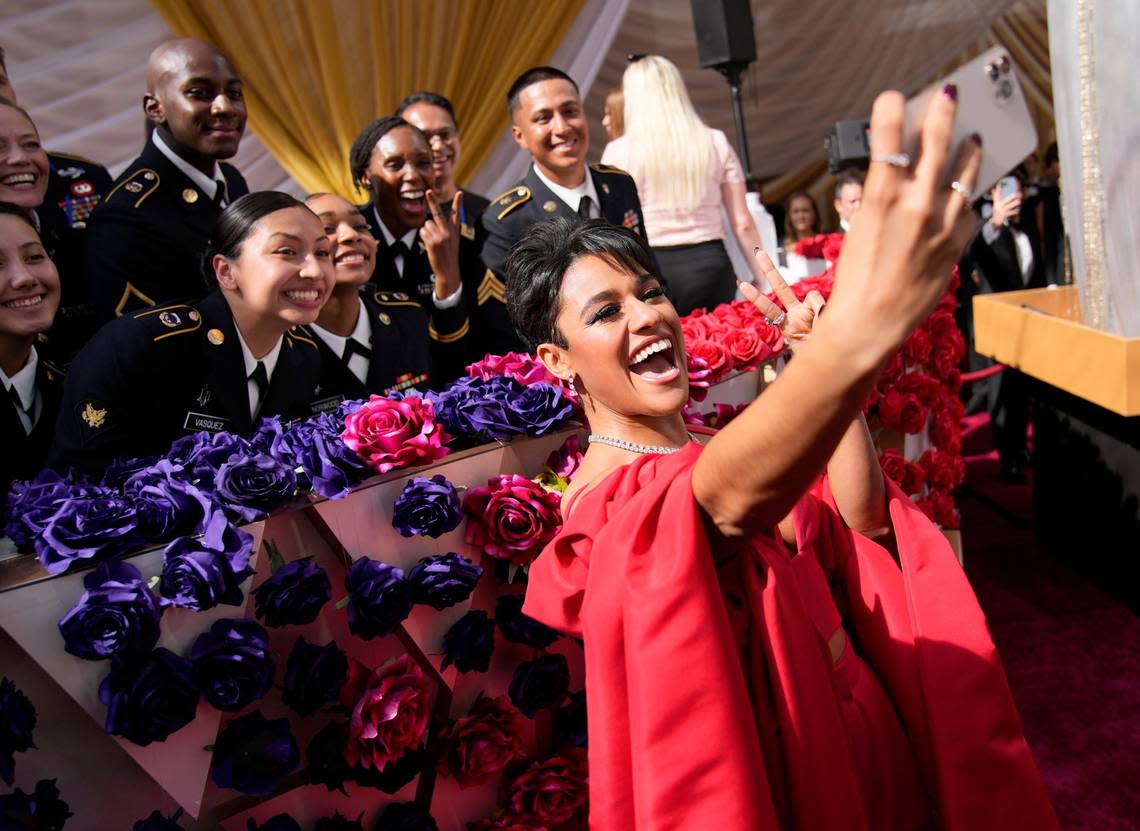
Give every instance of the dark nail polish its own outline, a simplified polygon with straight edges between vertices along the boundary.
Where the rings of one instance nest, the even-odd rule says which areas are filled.
[[[956,85],[951,83],[952,84],[947,84],[943,87],[942,92],[946,97],[952,101],[958,101],[958,89]]]
[[[983,147],[983,141],[982,136],[978,133],[972,133],[968,138],[978,147]]]

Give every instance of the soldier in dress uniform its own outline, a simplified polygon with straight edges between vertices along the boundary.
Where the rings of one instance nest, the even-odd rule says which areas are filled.
[[[7,99],[0,98],[0,199],[22,208],[38,230],[41,242],[52,258],[59,276],[60,288],[59,308],[50,331],[41,334],[41,352],[64,366],[97,329],[99,321],[89,297],[82,269],[81,250],[81,232],[71,226],[65,214],[58,206],[45,198],[50,179],[50,161],[40,143],[38,131],[27,112]]]
[[[505,294],[505,265],[510,251],[532,225],[557,216],[569,218],[602,218],[635,231],[646,239],[643,215],[635,183],[630,175],[616,167],[585,162],[589,144],[588,126],[576,83],[563,71],[547,66],[528,69],[513,82],[506,100],[512,123],[511,132],[517,144],[531,154],[533,163],[522,180],[494,200],[482,216],[487,236],[481,252],[488,269],[478,289],[479,297],[499,297]],[[526,349],[505,317],[500,322],[520,349]]]
[[[431,151],[424,133],[401,118],[387,117],[375,120],[360,133],[349,152],[353,180],[369,192],[371,199],[361,210],[379,246],[372,282],[381,291],[405,294],[422,305],[430,318],[430,337],[441,344],[454,345],[450,353],[456,360],[435,367],[437,385],[462,375],[463,366],[482,357],[482,342],[473,334],[466,297],[471,293],[470,283],[482,273],[482,265],[475,242],[463,236],[456,218],[461,214],[463,193],[457,192],[452,203],[454,215],[446,220],[432,191],[434,180]]]
[[[428,139],[431,147],[435,183],[433,190],[445,214],[449,215],[451,203],[457,191],[463,190],[460,221],[461,234],[466,238],[477,241],[481,247],[484,234],[480,218],[490,202],[486,197],[472,192],[469,188],[460,188],[455,181],[455,171],[461,157],[461,143],[452,103],[445,97],[437,93],[427,91],[414,93],[406,97],[397,108],[395,115],[404,119],[421,130]]]
[[[463,348],[461,340],[450,344],[429,337],[429,320],[421,304],[405,293],[383,291],[369,283],[376,261],[377,244],[360,209],[339,195],[326,193],[311,195],[305,202],[320,218],[331,243],[335,245],[336,286],[315,323],[306,328],[320,349],[322,360],[321,391],[325,408],[331,409],[344,400],[365,398],[370,394],[386,395],[391,392],[438,387],[432,365],[456,362],[447,354]],[[464,304],[444,312],[466,318]],[[456,328],[465,321],[456,320]]]
[[[211,237],[210,261],[218,289],[198,302],[153,307],[126,315],[106,325],[77,357],[66,381],[51,462],[98,470],[115,458],[164,452],[173,440],[188,433],[225,431],[248,436],[261,416],[299,417],[313,412],[321,370],[318,346],[302,327],[315,321],[334,284],[332,249],[319,220],[304,204],[281,192],[257,192],[235,201],[219,218]]]
[[[96,302],[105,319],[174,300],[197,300],[208,292],[200,264],[212,226],[224,207],[249,191],[238,170],[221,161],[235,156],[247,121],[242,82],[226,57],[208,42],[185,38],[168,41],[155,48],[147,64],[147,92],[142,105],[154,129],[141,155],[129,165],[91,215],[85,241],[87,275]]]
[[[31,479],[43,467],[48,454],[59,408],[64,371],[37,352],[36,339],[51,326],[59,302],[60,286],[57,272],[27,212],[19,206],[0,202],[0,376],[5,400],[0,403],[0,438],[4,449],[0,456],[0,493],[6,494],[13,479]]]

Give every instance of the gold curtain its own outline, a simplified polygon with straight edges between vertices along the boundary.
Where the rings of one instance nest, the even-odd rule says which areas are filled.
[[[440,92],[454,103],[464,146],[457,177],[461,184],[480,166],[508,125],[504,97],[511,81],[527,67],[548,62],[585,0],[557,0],[540,4],[527,0],[330,0],[152,0],[152,4],[176,35],[199,37],[216,44],[228,55],[245,83],[251,128],[280,163],[306,190],[355,194],[347,162],[348,149],[362,127],[377,116],[391,113],[406,94],[420,90]]]

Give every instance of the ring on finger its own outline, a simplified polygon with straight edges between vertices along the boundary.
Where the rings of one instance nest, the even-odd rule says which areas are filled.
[[[964,185],[959,180],[955,180],[950,183],[949,187],[955,192],[959,194],[966,201],[967,205],[973,201],[973,195],[969,188]]]
[[[765,320],[769,325],[779,327],[783,323],[786,318],[786,312],[782,311],[775,317],[771,319],[765,318]]]
[[[912,161],[908,153],[894,153],[892,154],[872,154],[870,158],[871,162],[879,162],[887,164],[891,166],[905,169],[910,167]]]

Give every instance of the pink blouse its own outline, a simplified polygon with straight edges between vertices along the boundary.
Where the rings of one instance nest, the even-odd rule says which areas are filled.
[[[630,160],[636,158],[636,149],[625,135],[609,143],[604,150],[601,161],[631,172],[634,176],[642,206],[649,243],[652,247],[683,245],[725,238],[721,211],[723,200],[721,186],[727,182],[744,182],[744,174],[737,155],[723,132],[709,128],[712,133],[715,161],[710,167],[706,189],[696,209],[692,211],[665,207],[657,203],[654,194],[642,177],[635,173]]]

